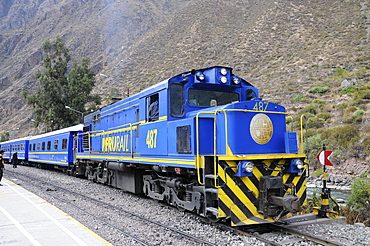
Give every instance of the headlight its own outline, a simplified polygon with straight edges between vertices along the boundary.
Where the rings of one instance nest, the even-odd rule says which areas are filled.
[[[228,82],[227,81],[227,78],[224,76],[221,77],[221,82],[224,83]]]
[[[302,174],[304,166],[304,162],[301,159],[297,158],[296,159],[292,159],[290,162],[289,166],[286,170],[287,173],[295,173]]]
[[[252,177],[253,175],[254,164],[250,161],[246,160],[243,160],[239,162],[237,168],[238,166],[238,170],[235,174],[236,177]]]
[[[232,79],[234,84],[237,85],[240,83],[240,78],[238,77],[233,77],[233,79]]]
[[[298,169],[302,169],[304,164],[302,161],[302,159],[301,161],[300,159],[296,161],[296,166]]]
[[[206,78],[205,77],[203,73],[201,72],[197,72],[195,75],[197,79],[197,80],[202,81]]]
[[[243,167],[242,167],[247,173],[251,173],[253,171],[254,167],[253,163],[251,162],[245,162],[244,164],[243,162]]]
[[[221,70],[221,74],[224,75],[228,74],[227,73],[227,72],[226,68],[222,68]]]

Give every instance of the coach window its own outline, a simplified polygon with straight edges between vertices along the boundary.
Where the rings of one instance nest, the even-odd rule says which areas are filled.
[[[36,143],[34,143],[33,146],[32,150],[33,149],[34,152],[36,149]]]
[[[63,138],[65,139],[62,139],[62,150],[68,149],[67,148],[67,138]]]
[[[55,139],[54,142],[54,150],[58,150],[58,139]]]
[[[45,149],[45,142],[42,142],[42,151],[46,150]]]
[[[40,142],[38,142],[37,145],[37,151],[40,151]]]
[[[51,141],[48,141],[47,144],[47,150],[50,151],[51,149]]]
[[[175,83],[171,83],[170,86],[170,115],[173,117],[182,117],[184,114],[184,108],[183,110],[184,104],[184,88],[182,84]]]
[[[147,102],[147,121],[150,122],[157,121],[159,118],[159,95],[158,93],[146,98]]]

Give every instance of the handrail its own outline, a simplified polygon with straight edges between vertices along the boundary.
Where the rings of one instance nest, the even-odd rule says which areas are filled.
[[[131,157],[131,158],[135,157],[133,155],[133,130],[131,122],[130,124],[130,143]]]
[[[195,117],[196,121],[196,149],[195,164],[197,172],[198,179],[198,183],[201,185],[204,185],[200,178],[200,165],[199,160],[200,158],[199,151],[200,153],[199,148],[200,148],[199,143],[199,115],[202,114],[214,114],[214,112],[198,112]]]
[[[215,188],[221,188],[219,187],[221,186],[217,185],[217,178],[218,174],[217,172],[218,168],[217,155],[217,134],[216,130],[217,126],[216,120],[217,120],[216,116],[218,112],[223,112],[225,120],[225,144],[225,151],[227,156],[228,154],[227,148],[228,144],[228,122],[227,111],[240,111],[238,110],[219,109],[215,111],[214,116],[214,183]]]
[[[306,117],[303,113],[300,118],[300,122],[301,136],[300,151],[300,153],[304,153],[303,146],[304,141],[303,138],[304,134],[303,133],[303,118],[307,118]],[[307,125],[306,126],[307,128]]]

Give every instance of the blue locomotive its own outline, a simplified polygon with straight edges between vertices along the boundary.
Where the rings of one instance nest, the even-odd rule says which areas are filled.
[[[306,197],[306,166],[304,162],[305,156],[298,153],[296,133],[286,131],[286,109],[277,104],[261,100],[257,89],[245,80],[233,74],[231,68],[217,66],[183,73],[152,86],[134,95],[85,116],[83,130],[77,137],[76,159],[71,173],[97,182],[113,186],[137,194],[144,194],[154,199],[166,202],[181,209],[195,212],[212,220],[228,220],[234,226],[274,222],[288,213],[298,212]]]
[[[82,176],[94,181],[122,189],[137,194],[144,194],[154,199],[166,202],[183,210],[193,211],[214,221],[220,220],[230,221],[232,226],[238,226],[273,222],[278,220],[287,214],[297,212],[306,199],[306,166],[304,162],[305,156],[298,153],[296,133],[286,131],[286,109],[278,104],[260,100],[258,90],[245,80],[233,74],[231,68],[216,66],[183,73],[152,86],[139,93],[85,116],[83,124],[35,136],[0,143],[0,148],[5,150],[4,158],[10,162],[12,154],[17,151],[19,160],[41,168],[50,167],[62,169],[73,175]]]

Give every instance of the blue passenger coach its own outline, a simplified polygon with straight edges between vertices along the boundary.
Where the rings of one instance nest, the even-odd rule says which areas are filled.
[[[4,150],[5,151],[3,157],[6,162],[11,162],[14,153],[17,152],[18,159],[20,163],[24,163],[28,161],[28,148],[29,138],[31,137],[26,137],[24,138],[16,139],[3,142],[0,143],[0,149]]]
[[[75,136],[79,133],[82,132],[83,126],[82,124],[78,125],[51,132],[35,136],[29,139],[29,163],[38,167],[58,167],[64,169],[68,169],[69,167],[73,167],[74,159],[74,143]]]
[[[304,163],[305,155],[299,154],[296,133],[286,131],[286,111],[284,107],[261,99],[257,88],[233,73],[231,68],[216,66],[183,73],[156,84],[134,95],[99,110],[85,117],[83,132],[78,136],[83,148],[78,151],[74,172],[96,182],[107,184],[138,194],[143,193],[151,198],[167,202],[182,209],[192,211],[214,220],[228,220],[235,226],[274,222],[287,214],[297,212],[306,199],[306,167]]]

